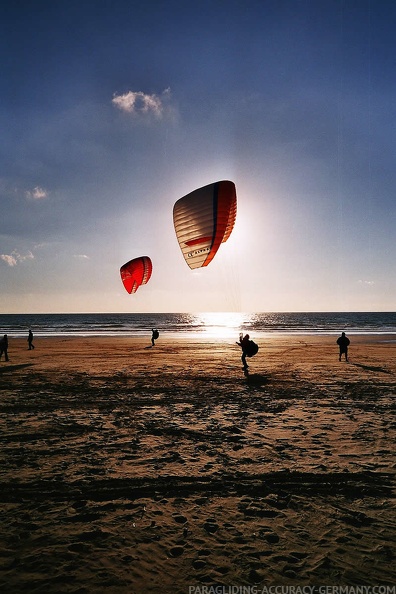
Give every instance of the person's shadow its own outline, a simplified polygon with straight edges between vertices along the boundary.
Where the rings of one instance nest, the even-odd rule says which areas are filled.
[[[388,374],[392,374],[392,372],[381,367],[365,365],[357,363],[350,363],[355,366],[363,369],[369,371],[375,371]]]
[[[34,364],[32,363],[27,363],[23,364],[19,364],[13,365],[14,364],[9,364],[5,366],[1,366],[0,369],[0,373],[5,373],[15,371],[19,369],[21,369],[32,366]]]
[[[249,370],[245,370],[244,374],[247,380],[247,384],[251,387],[259,388],[268,384],[270,380],[268,376],[261,374],[257,373],[249,374]]]

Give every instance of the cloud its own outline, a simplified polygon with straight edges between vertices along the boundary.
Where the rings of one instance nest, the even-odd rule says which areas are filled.
[[[75,254],[74,257],[75,258],[83,260],[88,260],[91,258],[87,255],[83,254]]]
[[[0,255],[0,259],[1,259],[5,262],[11,267],[15,266],[19,263],[23,262],[27,260],[34,259],[34,256],[31,251],[28,251],[25,256],[21,254],[15,250],[14,250],[9,254],[2,254]]]
[[[375,284],[375,281],[369,280],[359,280],[358,282],[359,284],[371,286]]]
[[[33,190],[29,191],[26,192],[26,196],[28,199],[39,200],[45,199],[48,197],[49,193],[48,191],[38,186],[36,186]]]
[[[1,259],[7,263],[11,267],[16,265],[17,263],[17,262],[16,258],[12,255],[1,254],[0,257]]]
[[[116,107],[122,111],[136,115],[147,115],[152,114],[159,119],[163,116],[166,109],[166,103],[170,96],[170,90],[168,87],[160,96],[155,94],[149,95],[139,91],[136,92],[130,91],[122,95],[114,94],[112,102]]]

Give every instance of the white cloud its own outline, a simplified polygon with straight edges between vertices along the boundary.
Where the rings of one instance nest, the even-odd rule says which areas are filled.
[[[48,191],[41,187],[37,186],[30,191],[26,191],[26,196],[28,199],[39,200],[45,199],[48,197],[49,193]]]
[[[34,255],[33,254],[31,251],[28,251],[26,255],[23,255],[17,254],[17,259],[18,257],[19,261],[23,261],[27,260],[34,259]]]
[[[168,87],[160,96],[155,94],[149,95],[139,91],[136,92],[130,91],[122,95],[114,94],[112,101],[113,104],[122,111],[135,115],[144,114],[144,115],[153,114],[158,118],[162,117],[166,108],[166,103],[170,96],[170,90]]]
[[[15,250],[14,250],[9,254],[2,254],[1,253],[0,258],[5,262],[11,267],[15,266],[19,263],[24,262],[24,261],[34,259],[34,256],[31,251],[29,251],[24,255],[21,254]]]
[[[0,258],[7,263],[11,267],[16,265],[17,263],[17,261],[15,257],[11,255],[2,254],[1,253]]]
[[[83,254],[75,254],[74,257],[75,258],[83,260],[88,260],[91,258],[87,255]]]
[[[375,281],[369,280],[359,280],[358,283],[360,284],[367,285],[371,286],[375,284]]]

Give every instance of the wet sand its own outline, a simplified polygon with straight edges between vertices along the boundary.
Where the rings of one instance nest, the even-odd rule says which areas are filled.
[[[394,476],[395,472],[395,405],[396,343],[378,341],[376,336],[351,337],[350,363],[339,363],[335,337],[277,337],[260,339],[260,353],[250,360],[250,374],[244,377],[238,345],[224,341],[173,339],[163,334],[152,349],[149,338],[35,338],[35,351],[28,351],[26,339],[10,339],[9,362],[0,361],[0,591],[7,593],[189,593],[189,586],[354,585],[396,584]]]

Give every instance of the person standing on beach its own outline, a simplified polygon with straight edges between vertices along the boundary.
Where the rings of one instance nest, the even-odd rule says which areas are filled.
[[[159,331],[156,329],[152,329],[152,336],[151,340],[152,346],[155,346],[155,340],[158,339],[159,335]]]
[[[29,329],[28,339],[28,350],[31,350],[35,348],[33,344],[33,333],[31,329]]]
[[[0,361],[3,354],[4,352],[5,357],[5,361],[9,361],[8,352],[8,337],[6,333],[0,341]]]
[[[341,361],[341,358],[343,354],[345,355],[345,359],[347,363],[348,361],[348,347],[350,343],[350,341],[345,334],[345,332],[342,332],[342,335],[337,339],[337,343],[339,347],[339,361]]]

